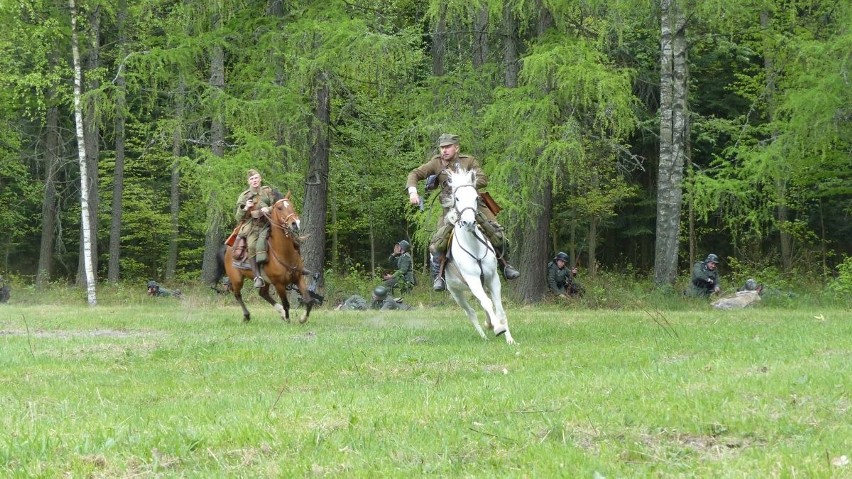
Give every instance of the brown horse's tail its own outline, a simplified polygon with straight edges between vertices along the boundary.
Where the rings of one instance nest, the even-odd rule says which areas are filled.
[[[225,266],[225,258],[224,260],[227,245],[223,244],[218,251],[216,257],[216,266],[214,274],[212,278],[212,287],[216,287],[221,279],[226,273]]]

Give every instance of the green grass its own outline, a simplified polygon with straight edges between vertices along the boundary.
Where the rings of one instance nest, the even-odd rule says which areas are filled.
[[[96,308],[85,307],[85,292],[24,305],[25,291],[0,311],[0,477],[281,477],[304,476],[361,477],[451,476],[502,477],[851,477],[852,465],[832,465],[852,453],[852,322],[847,308],[761,308],[717,313],[701,302],[672,312],[640,304],[636,310],[589,310],[575,306],[509,307],[510,326],[519,345],[509,346],[499,337],[482,342],[458,307],[424,308],[409,312],[338,312],[318,308],[305,325],[285,324],[252,293],[248,298],[254,321],[244,325],[234,299],[201,291],[188,293],[181,300],[144,298],[144,291],[110,292]]]

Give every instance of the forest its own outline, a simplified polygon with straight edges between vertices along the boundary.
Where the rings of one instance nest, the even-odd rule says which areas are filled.
[[[839,275],[852,273],[852,5],[846,0],[275,0],[0,0],[0,188],[1,274],[41,288],[58,283],[142,281],[213,282],[219,247],[235,225],[234,208],[250,167],[261,171],[266,184],[291,193],[301,214],[306,267],[329,276],[378,272],[397,240],[410,240],[421,271],[440,205],[429,196],[421,209],[407,203],[406,174],[435,154],[439,134],[459,134],[462,152],[478,157],[489,177],[489,192],[503,208],[500,219],[513,246],[512,259],[523,275],[512,284],[513,295],[527,303],[541,300],[545,292],[544,268],[557,251],[565,251],[590,277],[608,270],[661,286],[682,281],[693,262],[715,252],[729,271],[829,283]]]

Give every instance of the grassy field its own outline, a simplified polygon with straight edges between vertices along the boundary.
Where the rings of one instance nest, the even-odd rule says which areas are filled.
[[[155,299],[131,293],[87,308],[82,291],[76,297],[0,305],[0,477],[404,477],[428,475],[459,477],[852,477],[852,319],[848,309],[774,308],[718,312],[700,303],[687,310],[604,310],[508,307],[510,324],[518,345],[510,346],[498,337],[482,342],[459,308],[441,307],[405,312],[339,312],[319,308],[306,325],[286,324],[251,294],[252,323],[243,324],[233,298],[201,293]]]

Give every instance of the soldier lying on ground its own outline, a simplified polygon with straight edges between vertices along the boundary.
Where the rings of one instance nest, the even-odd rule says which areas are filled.
[[[147,292],[148,296],[161,297],[170,297],[172,296],[177,297],[181,297],[181,291],[176,289],[174,290],[169,290],[161,287],[156,281],[150,280],[147,284]]]

